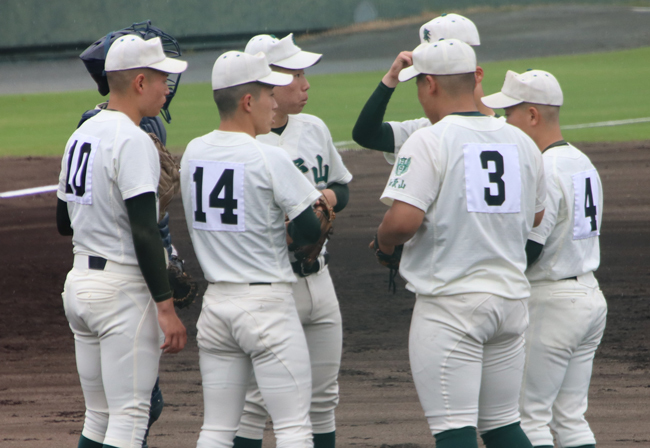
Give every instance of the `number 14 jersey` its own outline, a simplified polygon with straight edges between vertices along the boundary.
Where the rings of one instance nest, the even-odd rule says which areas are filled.
[[[197,257],[208,282],[256,283],[295,282],[296,278],[289,263],[285,229],[285,214],[291,221],[318,199],[321,195],[294,165],[285,151],[280,148],[260,143],[247,133],[216,131],[190,141],[181,161],[181,185],[183,204],[189,232]]]
[[[423,223],[414,236],[405,245],[399,273],[408,283],[406,288],[419,294],[443,296],[467,293],[489,293],[512,299],[528,298],[530,287],[524,272],[526,268],[525,244],[533,225],[535,213],[543,211],[546,194],[542,156],[534,142],[520,130],[500,120],[477,114],[450,114],[436,124],[417,131],[407,140],[400,151],[381,199],[388,205],[397,199],[425,211]]]

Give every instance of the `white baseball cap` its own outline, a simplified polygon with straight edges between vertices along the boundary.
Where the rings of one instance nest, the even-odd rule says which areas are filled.
[[[112,43],[106,56],[105,63],[105,72],[119,71],[140,68],[151,68],[162,72],[178,74],[184,72],[188,65],[186,61],[166,57],[160,37],[156,37],[145,41],[139,35],[129,34],[119,38]]]
[[[446,39],[433,43],[428,43],[420,44],[413,52],[413,65],[402,70],[399,74],[398,78],[400,82],[405,82],[422,73],[434,75],[449,75],[471,73],[476,72],[476,56],[473,49],[467,44],[457,39]]]
[[[480,46],[480,39],[478,31],[474,23],[469,19],[463,16],[456,14],[443,14],[426,23],[420,28],[419,34],[421,43],[432,43],[442,39],[458,39],[472,46]]]
[[[270,35],[257,35],[250,39],[245,48],[245,52],[249,54],[256,54],[262,51],[266,56],[269,64],[288,69],[298,70],[310,67],[320,61],[322,54],[313,53],[302,50],[294,43],[293,32],[282,39],[278,39]]]
[[[521,74],[511,71],[507,72],[503,86],[500,92],[483,97],[481,100],[486,106],[494,109],[507,108],[525,102],[543,105],[560,106],[563,104],[563,94],[560,86],[556,78],[551,74],[545,71],[539,70],[530,70]]]
[[[290,84],[294,78],[290,75],[272,71],[264,54],[260,52],[254,55],[249,54],[237,51],[228,51],[217,58],[213,67],[212,74],[212,89],[217,90],[235,86],[252,82],[258,82],[266,84],[282,86]]]

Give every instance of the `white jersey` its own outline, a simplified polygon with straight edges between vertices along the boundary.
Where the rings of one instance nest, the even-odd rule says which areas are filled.
[[[181,161],[181,186],[183,203],[190,236],[198,259],[208,282],[254,283],[295,282],[296,278],[289,263],[285,227],[285,214],[291,221],[318,199],[321,195],[297,170],[285,152],[279,148],[260,143],[248,134],[236,132],[215,131],[190,141]]]
[[[288,124],[280,136],[272,132],[264,135],[257,135],[257,140],[267,144],[283,148],[293,161],[295,165],[316,188],[320,190],[326,189],[328,185],[334,183],[347,184],[352,180],[352,176],[345,166],[340,155],[334,146],[331,135],[325,123],[318,117],[307,114],[298,114],[289,116]]]
[[[74,254],[99,256],[120,264],[137,265],[130,223],[124,201],[142,194],[152,192],[157,193],[160,173],[160,164],[158,152],[150,137],[122,112],[103,110],[82,124],[68,140],[61,168],[57,197],[67,203],[73,234]]]
[[[543,156],[548,196],[546,203],[546,209],[542,223],[531,232],[528,238],[545,246],[539,258],[526,272],[529,282],[556,280],[579,276],[596,270],[600,262],[599,235],[602,221],[603,197],[601,181],[597,172],[587,156],[569,143],[552,147],[544,151]]]
[[[430,120],[425,117],[412,120],[407,120],[402,122],[390,121],[388,122],[393,131],[394,137],[394,153],[384,153],[384,157],[389,164],[393,165],[396,161],[396,157],[406,140],[415,132],[420,129],[430,126],[431,124]],[[505,117],[494,117],[496,118],[505,121]]]
[[[389,205],[396,199],[425,211],[423,223],[412,239],[405,244],[399,273],[408,283],[407,288],[419,294],[442,296],[466,293],[488,293],[511,299],[521,299],[529,296],[530,287],[524,272],[526,266],[525,243],[533,225],[535,213],[543,210],[546,195],[542,157],[534,142],[520,130],[498,119],[481,115],[465,116],[452,114],[433,125],[415,132],[403,146],[381,199]]]

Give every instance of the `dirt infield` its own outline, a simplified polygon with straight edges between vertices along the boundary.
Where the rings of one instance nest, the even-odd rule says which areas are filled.
[[[0,201],[0,239],[3,252],[0,271],[1,310],[0,315],[0,446],[10,448],[75,447],[82,426],[84,406],[74,361],[73,339],[64,315],[60,295],[66,273],[72,264],[71,239],[56,234],[54,193]],[[331,272],[339,296],[344,322],[344,353],[340,379],[342,400],[337,412],[337,438],[339,447],[416,447],[433,445],[414,389],[408,363],[407,337],[414,296],[405,290],[401,281],[395,296],[387,291],[387,272],[377,264],[366,247],[386,209],[378,200],[390,169],[380,154],[367,151],[345,152],[344,161],[354,175],[349,206],[337,217],[335,234],[329,246],[332,254]],[[578,145],[590,156],[604,180],[605,210],[601,241],[603,261],[597,275],[609,304],[608,326],[595,363],[588,416],[601,448],[650,446],[650,249],[650,206],[645,195],[650,189],[650,142]],[[188,347],[179,355],[163,356],[160,376],[166,407],[159,422],[153,427],[149,446],[163,448],[195,446],[202,421],[202,400],[195,335],[200,303],[180,312],[190,334]],[[60,163],[59,159],[41,158],[0,159],[0,192],[57,183]],[[171,226],[173,240],[194,276],[202,278],[183,220],[180,199],[174,199]],[[275,446],[270,430],[265,438],[265,447]]]

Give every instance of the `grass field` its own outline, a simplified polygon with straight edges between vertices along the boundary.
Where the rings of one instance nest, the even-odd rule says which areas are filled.
[[[483,84],[486,95],[500,90],[507,69],[521,72],[529,68],[543,69],[552,72],[559,80],[564,90],[565,104],[562,109],[562,124],[566,125],[649,117],[650,84],[646,79],[650,69],[650,47],[617,52],[497,62],[482,64],[486,74]],[[104,99],[95,91],[25,95],[0,96],[2,115],[0,119],[0,156],[23,156],[60,155],[68,138],[78,123],[81,113]],[[308,76],[311,84],[310,101],[304,111],[321,117],[329,126],[335,141],[351,141],[351,130],[363,105],[382,77],[384,72]],[[218,126],[218,116],[208,84],[181,84],[171,108],[173,120],[168,127],[168,147],[175,152],[180,152],[192,138],[208,132]],[[650,123],[564,131],[565,139],[572,141],[621,141],[650,139]],[[415,83],[412,81],[398,87],[389,105],[386,119],[399,121],[423,116],[416,97]]]

